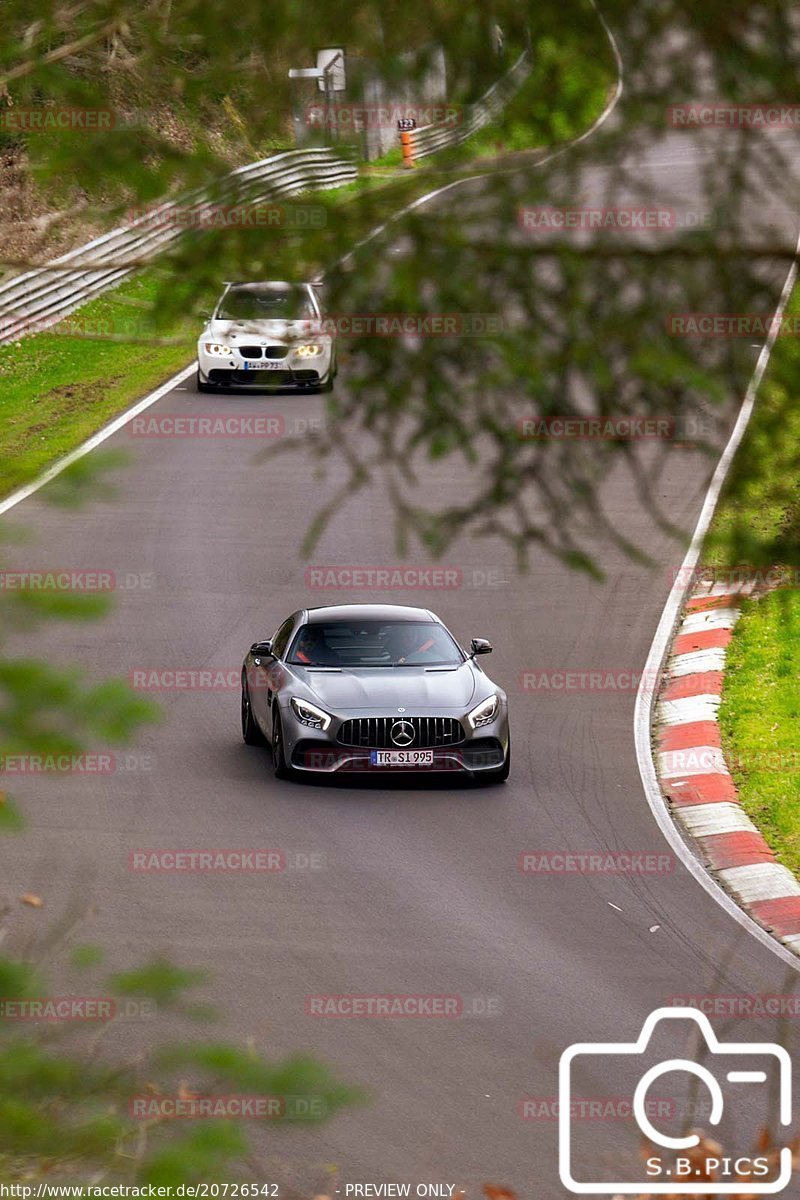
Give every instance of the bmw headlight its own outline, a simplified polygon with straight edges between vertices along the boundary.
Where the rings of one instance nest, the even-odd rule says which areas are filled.
[[[472,728],[476,729],[489,724],[495,719],[499,706],[498,697],[494,694],[481,703],[468,713],[467,718]]]
[[[291,706],[295,716],[303,725],[323,731],[327,730],[331,722],[331,716],[311,703],[292,697]]]
[[[202,344],[206,352],[211,355],[223,357],[231,355],[232,351],[230,347],[226,345],[208,342]]]
[[[295,351],[298,357],[303,358],[314,357],[320,355],[323,351],[323,346],[319,344],[311,343],[298,346]]]

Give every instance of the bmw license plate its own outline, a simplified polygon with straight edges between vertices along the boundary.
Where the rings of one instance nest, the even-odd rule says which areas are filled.
[[[243,361],[242,369],[249,371],[282,370],[286,368],[283,360],[263,360],[258,362]]]
[[[415,767],[432,766],[434,761],[433,750],[372,750],[371,755],[371,765],[376,766],[388,766]]]

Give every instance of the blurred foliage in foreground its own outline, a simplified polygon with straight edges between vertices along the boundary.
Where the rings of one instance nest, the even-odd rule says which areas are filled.
[[[126,1063],[108,1047],[128,1014],[179,1014],[191,1018],[194,1010],[185,997],[187,989],[203,981],[202,973],[182,970],[162,960],[98,982],[96,970],[81,967],[82,991],[103,997],[100,1019],[75,1022],[41,1019],[39,1036],[21,1031],[36,1019],[13,1020],[13,1014],[34,1011],[37,1003],[61,1003],[49,997],[46,985],[29,964],[0,956],[0,990],[4,1012],[0,1025],[0,1170],[4,1182],[72,1178],[78,1182],[120,1180],[169,1185],[229,1178],[233,1167],[251,1179],[267,1177],[249,1145],[246,1129],[268,1121],[271,1128],[323,1121],[357,1098],[355,1091],[338,1083],[327,1069],[312,1060],[298,1056],[270,1065],[249,1049],[207,1039],[170,1043]],[[263,1114],[236,1120],[236,1109]],[[78,946],[76,963],[90,947]]]
[[[663,467],[688,444],[708,447],[710,468],[734,400],[744,390],[795,246],[795,131],[732,126],[692,127],[674,109],[701,101],[784,106],[795,93],[800,41],[796,10],[790,3],[668,0],[658,4],[548,0],[523,10],[500,0],[485,11],[438,0],[430,5],[330,4],[315,13],[314,42],[335,44],[347,28],[349,50],[374,58],[391,78],[401,47],[438,42],[445,48],[455,102],[478,93],[500,70],[490,42],[494,21],[505,29],[509,47],[529,37],[541,96],[531,103],[531,134],[539,149],[480,163],[481,176],[397,219],[342,264],[342,257],[407,194],[408,184],[356,191],[345,205],[326,195],[312,197],[328,218],[313,229],[243,230],[232,226],[184,237],[162,263],[172,274],[155,306],[155,323],[195,309],[195,299],[228,278],[292,277],[325,268],[330,313],[483,314],[495,318],[491,332],[475,336],[348,336],[346,374],[329,406],[328,431],[297,446],[338,488],[321,483],[322,509],[311,529],[312,539],[351,496],[374,481],[385,487],[394,505],[398,543],[441,553],[464,534],[505,538],[523,565],[533,545],[596,572],[609,545],[646,558],[622,513],[604,511],[601,483],[612,469],[628,478],[630,501],[678,539],[685,531],[661,500]],[[0,64],[12,102],[111,106],[120,92],[204,97],[212,105],[232,104],[231,136],[244,129],[257,148],[286,120],[290,97],[285,65],[310,62],[307,6],[291,0],[266,8],[257,0],[237,6],[236,37],[229,36],[229,13],[196,0],[161,0],[133,10],[122,0],[67,6],[58,0],[40,0],[36,21],[24,0],[9,0]],[[158,128],[126,122],[110,133],[30,135],[28,151],[39,177],[56,194],[79,179],[87,200],[114,221],[130,203],[146,204],[190,185],[212,186],[224,173],[210,133],[182,151],[158,136]],[[670,437],[521,437],[519,422],[590,416],[612,421],[645,415],[668,423]],[[524,215],[553,208],[619,212],[632,208],[667,214],[666,223],[642,230],[615,223],[590,230],[547,230]],[[695,313],[754,314],[762,326],[733,336],[686,335],[679,319]],[[613,93],[618,64],[601,13],[621,55],[624,90],[609,119],[573,145]],[[427,164],[429,185],[458,180],[470,172],[458,155]],[[275,29],[280,30],[281,66],[270,58]],[[446,495],[424,485],[447,475]]]
[[[351,43],[393,72],[401,49],[428,39],[445,45],[457,101],[477,95],[498,73],[488,48],[495,20],[514,42],[529,34],[543,91],[535,112],[540,150],[480,168],[486,177],[392,222],[386,236],[327,274],[329,312],[488,315],[495,332],[450,338],[358,336],[349,341],[347,381],[329,404],[329,429],[311,448],[323,470],[336,457],[347,466],[347,480],[328,513],[375,477],[383,480],[396,507],[399,536],[441,551],[463,533],[503,536],[524,561],[531,544],[542,546],[573,564],[596,570],[596,547],[607,539],[636,554],[618,514],[603,512],[598,485],[611,468],[629,473],[632,501],[649,507],[662,527],[679,532],[659,504],[657,480],[669,456],[688,442],[712,443],[717,437],[715,410],[739,391],[753,366],[756,338],[676,337],[669,315],[702,312],[770,314],[794,247],[791,218],[797,190],[793,140],[744,128],[675,131],[669,108],[703,98],[781,105],[795,94],[800,42],[795,8],[768,0],[603,4],[623,57],[625,91],[610,120],[578,146],[544,149],[581,132],[614,86],[615,60],[596,10],[580,0],[547,0],[524,11],[507,1],[468,12],[451,0],[422,4],[330,2],[314,9],[314,42],[337,42],[345,28]],[[6,0],[0,58],[5,107],[119,108],[124,118],[113,131],[25,135],[25,152],[54,201],[89,204],[111,225],[129,208],[220,179],[229,162],[201,118],[204,104],[228,116],[227,133],[254,157],[284,136],[289,97],[286,67],[310,62],[308,3],[241,0],[233,28],[229,9],[199,0],[94,0],[76,5],[50,0]],[[101,1039],[46,1030],[36,1038],[3,1021],[0,1025],[0,1150],[8,1176],[79,1167],[162,1182],[191,1181],[248,1156],[239,1130],[229,1123],[133,1122],[128,1106],[132,1095],[192,1097],[231,1092],[315,1097],[324,1116],[354,1097],[318,1066],[301,1060],[270,1067],[239,1048],[192,1042],[126,1066],[101,1053]],[[172,276],[154,305],[155,320],[193,308],[197,295],[226,278],[276,277],[336,264],[394,203],[392,191],[362,191],[347,206],[319,196],[328,218],[315,230],[250,234],[235,227],[185,238],[164,261]],[[54,671],[50,664],[5,660],[0,667],[0,749],[4,753],[76,752],[93,737],[124,743],[153,712],[119,683],[92,684],[76,671]],[[639,235],[622,228],[562,236],[525,223],[525,209],[588,207],[612,210],[634,206],[675,214],[663,232]],[[655,444],[618,437],[585,441],[521,435],[521,419],[664,417],[673,435]],[[197,978],[164,962],[103,982],[113,997],[154,996],[162,1010],[183,1012],[183,993]],[[3,603],[10,624],[100,616],[98,605],[20,597]],[[177,146],[141,108],[180,96],[199,116],[191,145]],[[43,995],[31,963],[2,959],[0,990],[9,1003]],[[464,489],[459,500],[425,497],[419,486],[433,464]],[[455,181],[469,172],[457,158],[429,169],[431,182]],[[0,808],[5,826],[19,823],[9,799]],[[97,970],[96,955],[83,951],[75,967]],[[280,60],[271,53],[279,29]]]
[[[324,1120],[358,1097],[319,1063],[298,1056],[279,1063],[266,1063],[255,1051],[209,1038],[209,1012],[186,995],[203,982],[204,974],[157,958],[138,968],[102,977],[102,950],[75,942],[76,917],[66,914],[49,922],[40,896],[25,892],[17,902],[38,911],[36,919],[46,923],[24,960],[0,954],[0,1172],[4,1183],[34,1179],[123,1180],[173,1185],[225,1177],[234,1165],[252,1178],[266,1177],[248,1145],[246,1129],[268,1121],[271,1127]],[[11,756],[76,756],[99,744],[128,744],[142,724],[157,719],[157,708],[119,679],[94,683],[78,668],[56,668],[51,662],[9,658],[0,652],[0,763],[7,765]],[[59,591],[13,590],[0,589],[0,630],[34,632],[42,621],[95,621],[107,611],[108,598]],[[188,1040],[158,1046],[127,1060],[114,1048],[114,1039],[131,1015],[152,1021],[181,1018],[198,1024]],[[102,456],[88,468],[85,460],[60,480],[59,499],[73,503],[104,485],[96,473],[118,462]],[[71,947],[70,985],[54,994],[43,975],[41,962],[65,946]],[[20,829],[22,818],[8,795],[0,790],[0,828],[9,834]],[[259,1115],[251,1121],[223,1118],[239,1096]],[[12,916],[9,908],[0,912],[0,933],[5,938]],[[175,1104],[188,1116],[198,1119],[174,1120]],[[80,1008],[86,997],[98,1007]]]

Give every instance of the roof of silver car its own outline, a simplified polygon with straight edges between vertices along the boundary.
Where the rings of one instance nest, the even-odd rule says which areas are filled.
[[[355,604],[335,605],[313,608],[305,610],[305,618],[308,623],[318,623],[331,620],[351,620],[434,621],[441,623],[439,618],[427,609],[407,606],[374,603],[376,604]]]
[[[279,289],[290,290],[296,288],[306,288],[314,285],[306,281],[276,281],[252,281],[248,282],[232,281],[223,281],[226,287],[250,291],[262,289]]]

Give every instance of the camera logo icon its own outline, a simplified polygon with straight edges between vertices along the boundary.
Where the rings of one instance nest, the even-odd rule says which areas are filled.
[[[746,1155],[708,1158],[702,1171],[698,1169],[699,1136],[694,1132],[683,1136],[671,1136],[655,1128],[648,1115],[648,1093],[655,1082],[671,1072],[705,1086],[710,1096],[708,1123],[718,1127],[728,1106],[745,1097],[748,1102],[757,1099],[756,1085],[777,1087],[779,1125],[785,1128],[791,1124],[792,1061],[786,1049],[774,1043],[720,1043],[706,1015],[694,1009],[665,1007],[654,1011],[645,1021],[637,1041],[629,1043],[580,1043],[570,1046],[561,1056],[559,1070],[559,1166],[562,1185],[570,1192],[581,1195],[638,1194],[696,1195],[699,1187],[704,1195],[777,1194],[785,1189],[792,1176],[792,1150],[786,1145],[780,1151],[777,1168],[765,1158]],[[574,1146],[577,1131],[571,1118],[572,1103],[577,1098],[576,1079],[583,1074],[594,1079],[599,1072],[604,1079],[624,1077],[638,1080],[632,1089],[632,1110],[640,1131],[653,1145],[669,1153],[648,1158],[645,1180],[606,1180],[576,1178]],[[686,1058],[668,1058],[645,1068],[652,1036],[662,1022],[667,1035],[670,1021],[694,1022],[706,1046],[705,1066]]]

